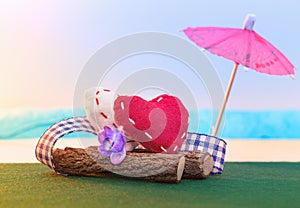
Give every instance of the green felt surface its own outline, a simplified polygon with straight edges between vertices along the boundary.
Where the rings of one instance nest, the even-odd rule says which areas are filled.
[[[133,180],[119,177],[103,178],[81,177],[68,177],[58,176],[45,166],[38,164],[0,164],[0,207],[104,207],[139,207],[143,208],[150,207],[223,207],[300,207],[300,163],[226,163],[224,171],[222,175],[212,176],[205,180],[183,180],[178,184],[164,184],[154,183],[138,180]]]

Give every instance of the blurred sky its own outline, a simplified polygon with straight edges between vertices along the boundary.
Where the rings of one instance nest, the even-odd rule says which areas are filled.
[[[226,0],[165,1],[157,0],[141,1],[137,0],[117,1],[71,1],[49,0],[41,1],[19,0],[1,0],[0,6],[0,108],[71,108],[73,104],[73,94],[77,79],[82,69],[91,56],[99,49],[109,42],[125,35],[139,32],[150,31],[166,32],[186,38],[180,30],[190,26],[218,26],[241,27],[247,13],[255,13],[258,18],[253,29],[276,46],[289,58],[297,69],[300,65],[300,47],[299,38],[300,2],[296,0],[265,1],[257,0],[246,1]],[[296,70],[296,79],[293,80],[289,77],[270,76],[252,71],[244,72],[240,66],[228,104],[229,109],[300,109],[300,81]],[[224,89],[228,82],[233,63],[220,57],[206,53],[219,73]]]

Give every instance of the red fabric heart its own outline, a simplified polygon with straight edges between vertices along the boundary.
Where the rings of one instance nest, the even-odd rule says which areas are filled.
[[[139,142],[147,149],[157,153],[163,152],[170,153],[176,153],[180,148],[187,135],[188,123],[188,119],[189,115],[188,112],[182,103],[178,98],[164,94],[157,97],[152,100],[147,101],[137,96],[120,96],[114,101],[115,121],[118,125],[123,127],[126,134],[133,139]]]

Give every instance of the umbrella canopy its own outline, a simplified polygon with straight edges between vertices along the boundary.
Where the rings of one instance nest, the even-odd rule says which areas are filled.
[[[290,61],[276,48],[269,42],[252,30],[244,29],[209,27],[202,27],[200,28],[188,28],[184,31],[186,35],[198,45],[214,54],[221,56],[262,73],[274,75],[294,75],[294,67]]]
[[[214,54],[218,55],[233,61],[235,63],[229,84],[228,85],[224,100],[218,120],[213,133],[214,137],[217,133],[228,98],[235,75],[239,64],[262,73],[273,75],[289,75],[293,76],[295,73],[295,68],[291,62],[274,46],[254,31],[253,26],[255,22],[255,15],[248,15],[245,20],[244,25],[242,29],[236,28],[208,27],[199,27],[193,28],[189,27],[184,30],[185,35],[199,46],[209,51]]]

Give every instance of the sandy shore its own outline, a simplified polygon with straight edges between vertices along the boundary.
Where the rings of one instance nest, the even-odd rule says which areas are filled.
[[[300,149],[300,140],[254,140],[239,140],[235,139],[233,140],[226,140],[228,144],[227,147],[227,151],[225,161],[236,161],[240,162],[251,161],[274,161],[300,162],[300,152],[296,150]],[[34,153],[36,144],[39,139],[16,139],[14,140],[0,140],[0,163],[33,163],[38,162],[35,157]],[[74,147],[86,147],[90,145],[96,145],[94,139],[86,139],[83,144],[82,140],[76,139],[61,139],[55,147],[63,148],[67,146]]]
[[[300,139],[295,140],[227,140],[227,151],[225,161],[239,161],[243,162],[248,161],[277,162],[279,161],[288,162],[300,162],[300,151],[297,150],[300,148]]]

